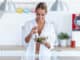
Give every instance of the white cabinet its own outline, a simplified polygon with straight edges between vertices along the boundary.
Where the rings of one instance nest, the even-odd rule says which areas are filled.
[[[57,48],[52,51],[52,60],[79,60],[80,58],[80,47],[76,47],[78,48]],[[56,51],[56,49],[57,49],[57,50]]]
[[[20,46],[0,46],[0,60],[24,60],[25,56],[25,48]]]

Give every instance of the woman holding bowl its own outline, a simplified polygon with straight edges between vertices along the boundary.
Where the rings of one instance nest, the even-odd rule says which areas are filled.
[[[56,40],[56,34],[55,33],[53,24],[51,24],[48,22],[47,21],[46,19],[45,21],[45,17],[47,13],[47,7],[45,3],[44,2],[40,2],[36,7],[35,11],[36,17],[35,19],[26,23],[25,28],[26,33],[25,36],[25,41],[28,45],[26,52],[26,60],[50,60],[51,58],[51,49],[52,49],[54,45],[54,41]]]

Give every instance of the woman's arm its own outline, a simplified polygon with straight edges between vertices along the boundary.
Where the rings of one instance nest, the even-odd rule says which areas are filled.
[[[29,43],[30,39],[31,39],[32,35],[33,34],[37,33],[37,29],[36,31],[37,27],[33,27],[35,28],[32,28],[31,32],[29,34],[25,39],[25,42],[28,43]]]
[[[31,33],[25,38],[25,42],[28,43],[29,43],[31,36],[32,38],[32,33]]]

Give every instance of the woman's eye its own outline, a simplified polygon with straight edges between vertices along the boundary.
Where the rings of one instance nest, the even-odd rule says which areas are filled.
[[[36,14],[39,16],[40,16],[40,14]]]
[[[37,16],[44,16],[44,14],[37,14]]]

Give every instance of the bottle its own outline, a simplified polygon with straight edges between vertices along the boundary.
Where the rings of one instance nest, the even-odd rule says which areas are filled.
[[[75,40],[71,40],[71,48],[75,48]]]

